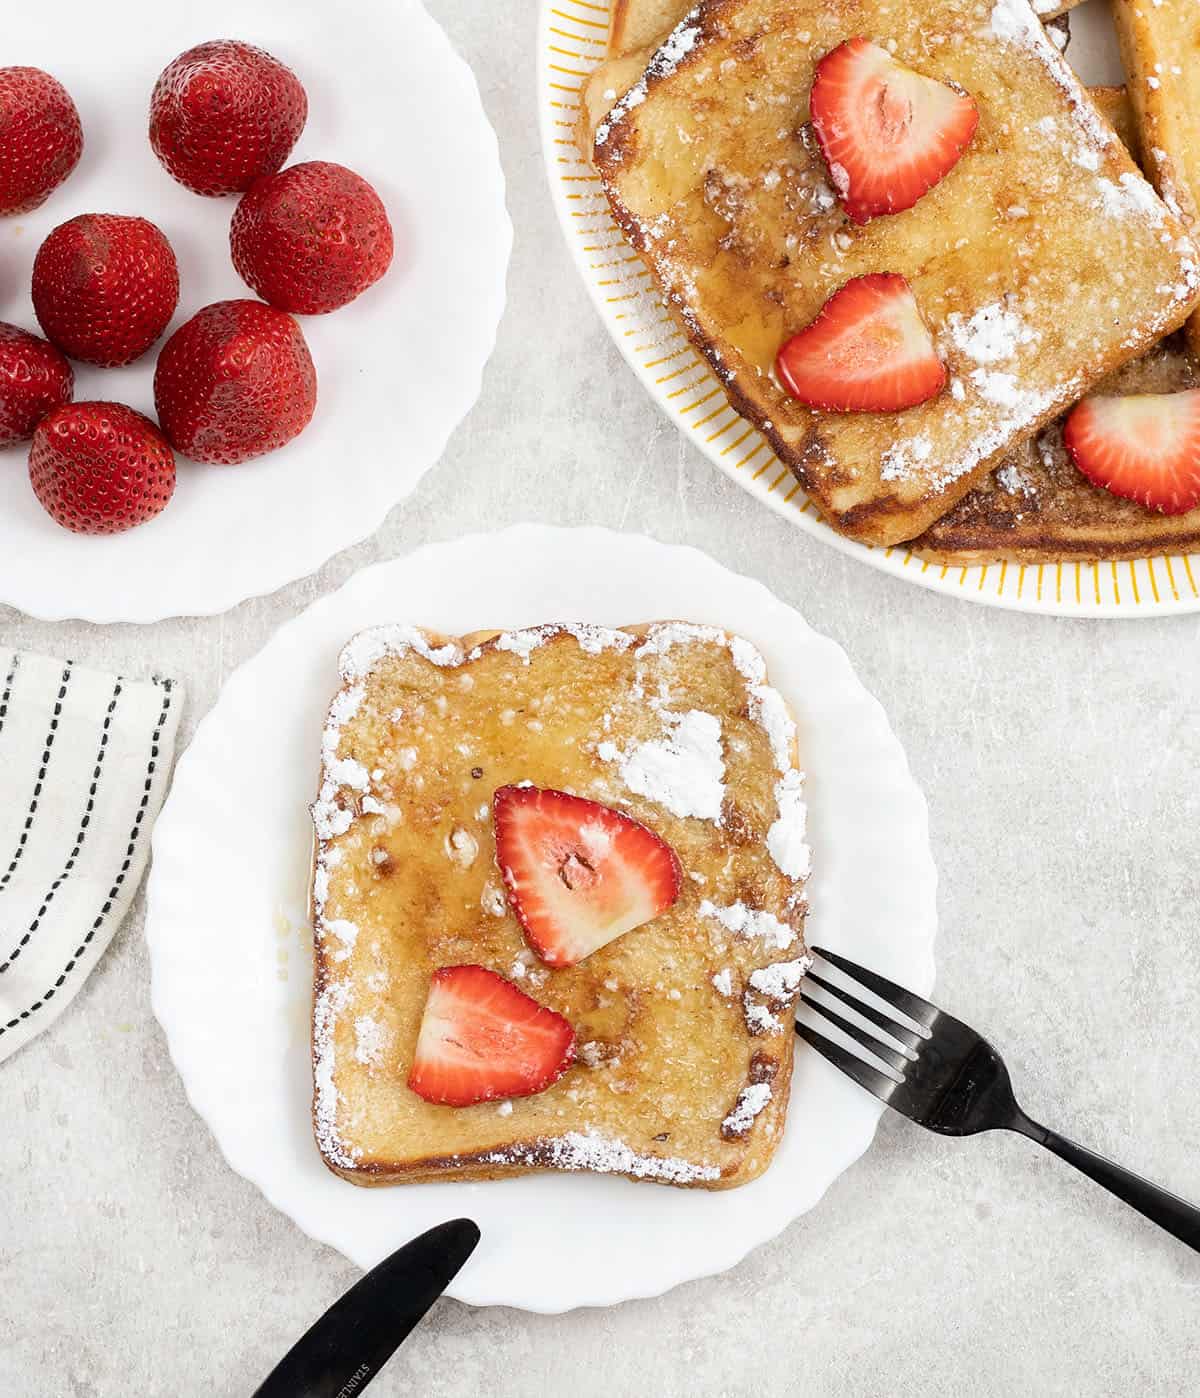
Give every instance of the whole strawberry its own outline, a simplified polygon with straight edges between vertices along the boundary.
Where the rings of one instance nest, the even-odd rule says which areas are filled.
[[[0,322],[0,450],[31,438],[38,424],[49,412],[71,400],[74,388],[74,371],[61,353],[45,340],[10,324]]]
[[[104,367],[126,365],[141,357],[162,334],[175,311],[179,295],[179,276],[175,255],[164,234],[144,218],[85,213],[58,227],[45,239],[35,259],[31,294],[38,321],[52,342],[74,359]]]
[[[268,303],[295,314],[318,314],[333,311],[351,302],[386,273],[393,256],[393,233],[385,208],[373,187],[353,171],[333,163],[317,161],[299,164],[259,180],[240,202],[231,225],[231,249],[235,267],[245,282]]]
[[[78,112],[67,90],[53,77],[39,69],[24,67],[0,68],[0,215],[25,214],[39,207],[74,170],[82,154],[83,136]]]
[[[279,171],[300,136],[307,118],[307,97],[301,82],[291,70],[264,51],[236,40],[204,43],[180,55],[160,75],[152,95],[149,134],[154,151],[170,175],[197,194],[219,196],[246,191],[259,177]]]
[[[175,449],[197,461],[235,465],[279,448],[298,435],[307,426],[316,408],[317,376],[304,336],[293,317],[254,300],[219,302],[200,311],[173,334],[160,353],[154,383],[157,414],[165,434]]]
[[[149,419],[125,405],[108,402],[81,402],[57,408],[42,421],[34,435],[29,464],[30,477],[37,499],[61,526],[78,533],[109,534],[125,531],[156,516],[169,502],[175,487],[175,460],[167,441]]]

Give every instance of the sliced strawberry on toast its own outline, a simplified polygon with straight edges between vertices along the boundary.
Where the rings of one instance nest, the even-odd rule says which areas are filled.
[[[681,886],[681,869],[675,853],[658,835],[631,817],[600,804],[559,791],[528,786],[506,786],[496,791],[493,802],[497,860],[513,911],[523,927],[528,943],[549,966],[573,966],[611,941],[653,919],[676,901]]]
[[[784,344],[777,357],[776,374],[786,392],[809,407],[834,411],[879,412],[899,411],[931,399],[944,388],[948,376],[906,278],[889,272],[854,278],[828,299],[814,321]]]
[[[1076,467],[1093,484],[1165,514],[1183,514],[1200,504],[1200,388],[1171,394],[1088,397],[1078,404],[1064,424],[1063,441]]]
[[[911,207],[955,166],[975,132],[980,114],[973,99],[959,87],[922,75],[900,63],[883,48],[862,37],[854,37],[828,53],[816,67],[810,99],[812,126],[845,212],[853,222],[861,224],[878,215],[893,214]]]
[[[475,964],[440,968],[434,973],[421,1023],[408,1086],[423,1099],[435,1104],[461,1107],[487,1101],[538,1094],[560,1078],[574,1059],[575,1035],[571,1025],[560,1015],[542,1006],[498,974]]]

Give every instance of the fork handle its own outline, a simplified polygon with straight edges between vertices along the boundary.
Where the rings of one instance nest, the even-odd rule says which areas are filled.
[[[1200,1210],[1179,1197],[1057,1133],[1026,1119],[1016,1129],[1041,1144],[1193,1249],[1200,1251]]]

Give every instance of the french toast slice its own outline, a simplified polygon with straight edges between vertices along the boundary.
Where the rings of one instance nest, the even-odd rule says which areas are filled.
[[[912,13],[880,0],[850,0],[831,8],[815,0],[711,0],[677,28],[595,134],[594,159],[615,216],[724,384],[735,407],[759,427],[834,527],[863,542],[889,544],[915,537],[946,512],[1018,444],[1081,397],[1094,383],[1181,324],[1200,294],[1195,252],[1178,218],[1155,196],[1022,0],[937,0]],[[980,128],[955,168],[911,209],[855,227],[842,214],[805,125],[814,64],[855,33],[894,44],[897,57],[923,75],[959,83],[980,106]],[[774,356],[788,335],[811,322],[830,295],[854,276],[887,271],[906,277],[951,374],[949,390],[922,405],[894,414],[814,412],[787,397],[773,377]]]
[[[501,1177],[539,1169],[589,1170],[684,1186],[723,1188],[742,1184],[766,1170],[784,1127],[792,1067],[794,1000],[806,964],[803,931],[808,854],[794,724],[751,644],[713,628],[661,623],[637,627],[553,626],[451,638],[403,626],[362,633],[346,646],[324,736],[312,894],[315,946],[313,1037],[315,1135],[328,1168],[360,1185]],[[526,782],[595,800],[636,818],[671,846],[683,867],[682,889],[674,906],[567,969],[550,969],[534,955],[505,899],[489,815],[495,790]],[[578,1057],[563,1077],[538,1095],[457,1108],[431,1105],[406,1086],[432,972],[453,964],[479,964],[507,978],[575,1027]]]
[[[1063,560],[1129,559],[1166,553],[1188,553],[1200,549],[1200,508],[1176,515],[1160,514],[1091,484],[1077,469],[1064,447],[1060,420],[1020,447],[992,476],[908,546],[915,552],[934,561],[966,566],[1004,560],[1035,564]],[[1167,393],[1200,387],[1200,367],[1178,335],[1118,370],[1098,387],[1097,392],[1116,396]]]
[[[1200,215],[1200,7],[1191,0],[1113,0],[1112,10],[1144,160],[1150,178],[1164,199],[1194,228]],[[1188,321],[1187,332],[1192,349],[1200,353],[1200,315]]]

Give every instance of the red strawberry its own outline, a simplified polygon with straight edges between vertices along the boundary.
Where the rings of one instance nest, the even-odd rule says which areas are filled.
[[[15,326],[0,321],[0,450],[31,438],[37,425],[47,413],[71,400],[74,389],[74,372],[61,353],[46,341]]]
[[[563,1075],[574,1059],[575,1033],[564,1017],[542,1006],[498,974],[475,964],[441,968],[433,974],[407,1086],[424,1099],[436,1104],[460,1107],[491,1100],[533,1095],[544,1090]]]
[[[914,406],[938,394],[946,384],[947,375],[906,279],[896,274],[882,273],[854,278],[828,299],[813,323],[783,344],[776,361],[776,373],[787,393],[810,407],[843,412],[858,411],[891,412]]]
[[[810,97],[812,126],[847,215],[854,223],[866,223],[872,216],[894,213],[910,208],[954,167],[975,133],[979,112],[973,99],[959,87],[923,76],[895,60],[886,50],[864,38],[856,36],[828,53],[817,65]]]
[[[175,255],[164,234],[153,224],[143,218],[85,213],[58,227],[44,241],[33,264],[32,301],[40,325],[54,344],[77,360],[105,367],[125,366],[140,357],[162,334],[175,311],[179,295],[179,276]]]
[[[198,194],[216,196],[244,192],[260,177],[280,170],[301,134],[307,118],[307,96],[298,78],[289,68],[259,48],[235,40],[204,43],[177,57],[159,77],[151,99],[150,142],[161,163],[176,180]]]
[[[160,352],[154,384],[157,415],[167,437],[175,449],[198,461],[222,464],[237,464],[284,446],[307,426],[315,410],[317,387],[316,374],[306,341],[295,319],[257,301],[237,300],[217,303],[201,310],[174,333]]]
[[[82,154],[83,136],[78,112],[67,90],[54,78],[39,69],[24,67],[0,68],[0,215],[25,214],[39,207],[74,170]]]
[[[37,427],[30,453],[29,472],[35,494],[48,513],[62,526],[77,533],[110,534],[125,531],[154,517],[167,505],[175,488],[175,463],[171,448],[150,419],[119,403],[83,402],[58,407]]]
[[[628,816],[601,804],[551,789],[507,785],[495,792],[493,807],[498,866],[508,892],[508,900],[531,946],[549,966],[572,966],[621,935],[653,919],[676,901],[681,886],[681,869],[674,851],[654,832]]]
[[[230,237],[234,265],[245,282],[268,303],[295,314],[322,314],[347,305],[386,273],[393,257],[393,233],[384,206],[372,186],[347,168],[325,161],[298,164],[261,180],[243,197],[233,218]]]
[[[1182,514],[1200,505],[1200,388],[1171,394],[1118,397],[1097,396],[1084,399],[1070,414],[1064,426],[1064,442],[1077,468],[1091,483],[1165,514]]]

